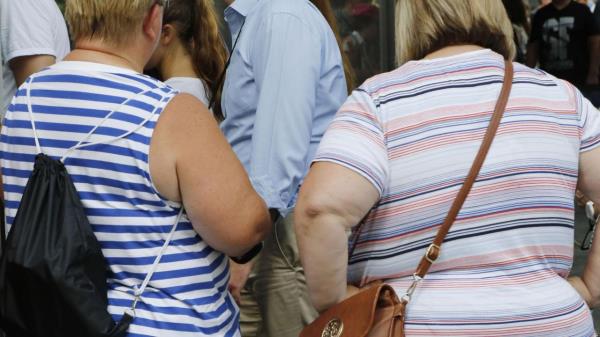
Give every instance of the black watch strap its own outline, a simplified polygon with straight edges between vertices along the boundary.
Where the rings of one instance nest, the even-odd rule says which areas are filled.
[[[263,247],[263,242],[261,241],[250,250],[246,253],[240,257],[231,257],[231,258],[235,263],[242,264],[246,264],[259,254]]]

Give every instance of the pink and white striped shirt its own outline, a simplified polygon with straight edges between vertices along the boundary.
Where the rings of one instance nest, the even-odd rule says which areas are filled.
[[[574,194],[577,181],[579,155],[600,145],[600,114],[574,87],[543,72],[515,63],[515,76],[509,102],[496,137],[479,176],[443,246],[441,255],[415,293],[408,308],[406,328],[408,336],[595,336],[592,318],[584,301],[565,279],[572,265],[574,228]],[[409,62],[394,71],[376,76],[355,91],[339,111],[321,143],[314,161],[329,161],[345,166],[369,180],[382,196],[368,215],[349,267],[349,282],[362,285],[377,279],[385,280],[394,286],[399,295],[404,294],[420,259],[445,217],[470,167],[482,140],[501,88],[505,64],[501,56],[488,49],[444,58]]]

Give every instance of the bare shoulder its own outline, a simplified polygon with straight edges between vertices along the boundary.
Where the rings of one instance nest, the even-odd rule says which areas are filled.
[[[212,143],[219,139],[220,131],[216,122],[210,111],[194,96],[187,94],[178,94],[168,103],[161,115],[156,126],[152,137],[150,149],[150,172],[155,186],[159,192],[168,199],[177,202],[181,201],[179,181],[177,174],[177,167],[182,158],[188,158],[189,154],[199,150],[203,145]]]
[[[188,125],[189,127],[193,127],[195,123],[190,124],[190,122],[201,122],[214,121],[212,114],[203,103],[191,94],[183,93],[177,95],[168,103],[160,117],[159,122],[164,124],[173,123],[182,123]],[[205,123],[201,123],[201,125],[205,125]]]

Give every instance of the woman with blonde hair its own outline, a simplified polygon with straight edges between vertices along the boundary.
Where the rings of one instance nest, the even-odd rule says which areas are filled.
[[[5,193],[7,222],[10,227],[14,222],[36,154],[42,152],[53,159],[60,159],[73,180],[86,215],[108,265],[106,284],[109,314],[119,322],[126,312],[134,317],[126,336],[239,336],[239,310],[227,289],[229,275],[228,256],[242,256],[263,239],[269,230],[270,222],[265,204],[254,190],[242,166],[221,132],[213,116],[199,100],[188,94],[180,94],[165,84],[141,73],[154,52],[163,29],[163,12],[168,0],[71,0],[66,3],[66,16],[76,48],[62,61],[35,74],[18,90],[7,113],[0,143],[2,179],[11,192]]]
[[[399,69],[369,79],[349,97],[326,132],[299,196],[295,216],[300,252],[313,304],[322,312],[374,281],[386,281],[402,298],[416,279],[416,286],[407,307],[406,336],[595,336],[590,309],[600,305],[600,243],[594,241],[582,277],[568,277],[573,260],[574,195],[577,185],[595,202],[600,202],[600,181],[594,175],[600,168],[600,114],[571,84],[518,63],[506,63],[515,56],[511,24],[500,0],[441,0],[423,1],[401,0],[397,2],[397,50]],[[431,244],[460,189],[478,151],[496,104],[507,71],[514,67],[514,77],[506,108],[486,159],[441,248]],[[425,253],[434,262],[423,280],[412,276]],[[348,259],[347,231],[354,229],[350,244],[355,248]]]
[[[220,36],[218,23],[213,4],[211,0],[170,0],[164,14],[162,35],[158,46],[146,68],[156,69],[161,80],[178,90],[193,95],[208,106],[210,101],[214,100],[213,112],[218,120],[224,119],[220,103],[220,93],[215,88],[224,69],[227,57],[227,50]]]

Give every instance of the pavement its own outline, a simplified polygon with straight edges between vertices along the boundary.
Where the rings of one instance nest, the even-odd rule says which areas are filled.
[[[575,240],[579,241],[582,240],[589,228],[588,221],[582,208],[577,207],[575,215]],[[580,275],[583,270],[587,256],[588,251],[582,251],[578,245],[575,245],[574,262],[571,273],[573,275]],[[600,309],[596,309],[592,314],[593,314],[596,331],[600,334]],[[600,239],[600,230],[596,230],[597,235],[596,239]]]

